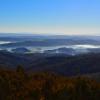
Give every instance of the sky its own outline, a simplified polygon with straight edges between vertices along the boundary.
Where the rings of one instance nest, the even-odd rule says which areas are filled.
[[[0,33],[25,33],[50,34],[57,34],[76,35],[100,35],[100,0],[0,0]]]

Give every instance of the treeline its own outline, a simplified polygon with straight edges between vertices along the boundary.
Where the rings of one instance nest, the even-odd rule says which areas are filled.
[[[100,83],[98,83],[95,81],[84,77],[70,78],[65,78],[67,77],[57,75],[53,73],[42,72],[34,73],[26,73],[22,67],[20,66],[18,66],[18,67],[15,71],[9,70],[0,69],[0,100],[100,100]]]

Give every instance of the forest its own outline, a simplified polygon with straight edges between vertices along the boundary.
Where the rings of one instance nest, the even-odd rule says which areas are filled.
[[[54,73],[46,72],[35,72],[37,73],[27,72],[25,71],[22,66],[19,66],[15,69],[17,70],[10,70],[2,68],[0,68],[0,100],[100,100],[100,83],[95,80],[80,76],[74,77],[70,77],[59,75]]]

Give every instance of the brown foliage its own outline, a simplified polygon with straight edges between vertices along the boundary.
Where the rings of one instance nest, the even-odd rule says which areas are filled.
[[[0,69],[0,100],[99,100],[100,96],[100,83],[97,83],[96,81],[86,78],[82,77],[74,78],[68,78],[61,76],[60,76],[53,74],[46,73],[42,73],[26,74],[23,69],[22,69],[20,65],[17,70],[18,71],[12,71],[4,70]]]

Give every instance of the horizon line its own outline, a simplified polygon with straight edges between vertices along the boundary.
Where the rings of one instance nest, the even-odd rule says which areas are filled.
[[[100,35],[95,33],[97,35],[91,34],[87,34],[89,35],[83,34],[72,34],[58,33],[40,33],[26,32],[0,32],[0,35],[5,35],[7,34],[10,35],[8,34],[13,35],[37,35],[44,36],[42,35],[49,36],[100,36]]]

